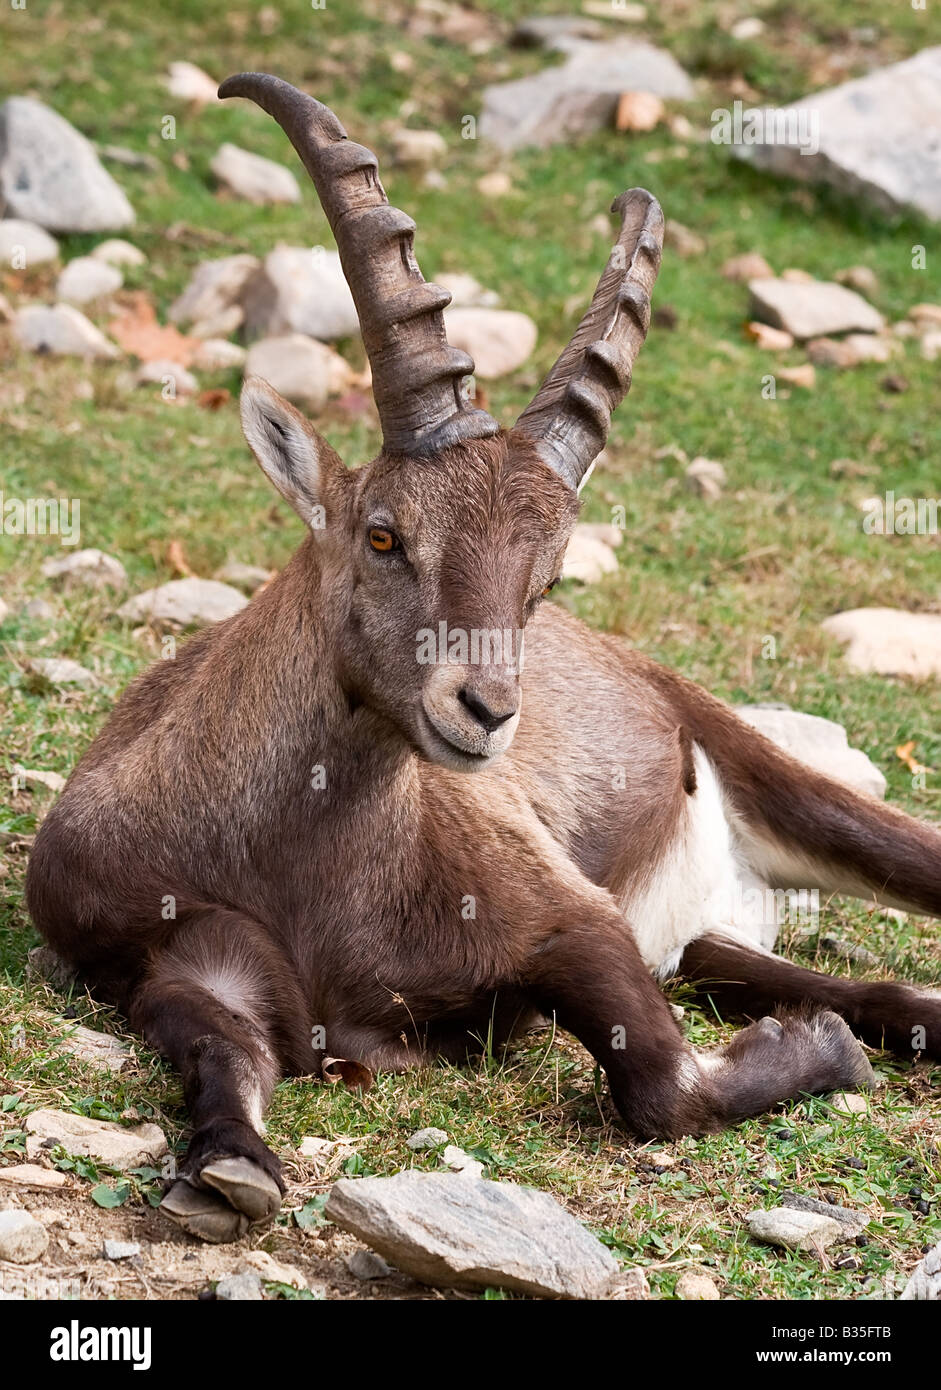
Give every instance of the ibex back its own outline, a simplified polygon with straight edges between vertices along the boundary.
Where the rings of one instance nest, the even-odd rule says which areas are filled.
[[[711,1132],[802,1092],[865,1084],[872,1071],[849,1025],[870,1044],[941,1057],[941,997],[903,985],[852,983],[803,970],[774,955],[775,916],[750,906],[766,886],[846,891],[941,914],[941,834],[795,763],[704,692],[542,601],[557,578],[578,508],[577,492],[602,446],[646,331],[663,235],[659,205],[641,189],[616,200],[623,225],[593,300],[575,336],[514,428],[506,432],[464,395],[471,359],[447,345],[441,311],[449,295],[424,281],[412,254],[413,223],[388,204],[370,152],[350,142],[331,111],[275,78],[254,74],[227,80],[221,95],[252,97],[282,124],[311,174],[333,229],[361,322],[385,444],[373,464],[350,473],[308,422],[261,380],[248,380],[242,396],[243,431],[261,467],[306,523],[307,535],[291,562],[242,613],[198,635],[131,685],[39,832],[29,866],[28,905],[46,940],[182,1072],[193,1128],[182,1176],[162,1205],[189,1232],[223,1241],[274,1215],[283,1192],[278,1161],[262,1140],[265,1103],[281,1075],[314,1073],[365,1085],[371,1072],[464,1057],[484,1038],[508,1039],[538,1013],[554,1015],[602,1064],[626,1129],[645,1138]],[[707,983],[717,1005],[756,1019],[726,1047],[702,1053],[687,1044],[656,982],[677,971]],[[522,671],[517,634],[527,631]]]

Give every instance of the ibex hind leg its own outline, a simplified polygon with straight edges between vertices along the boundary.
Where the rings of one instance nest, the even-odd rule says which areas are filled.
[[[274,1218],[284,1191],[279,1161],[262,1140],[264,1109],[281,1074],[274,1000],[290,1000],[290,982],[280,979],[262,928],[221,910],[186,922],[156,958],[131,1007],[131,1024],[180,1070],[193,1130],[180,1178],[165,1197],[160,1210],[190,1234],[217,1243],[239,1239],[255,1224]]]

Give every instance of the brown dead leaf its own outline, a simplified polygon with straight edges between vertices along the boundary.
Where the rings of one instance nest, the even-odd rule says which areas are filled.
[[[371,1069],[360,1063],[346,1059],[328,1057],[324,1057],[322,1065],[322,1075],[325,1082],[330,1085],[337,1085],[342,1081],[349,1089],[371,1090],[374,1080],[374,1074]]]
[[[914,775],[930,772],[930,768],[916,760],[913,755],[916,744],[914,740],[910,740],[896,747],[895,755],[908,769]]]
[[[231,394],[227,388],[211,388],[201,392],[197,398],[197,404],[202,408],[214,411],[218,410],[229,401]]]
[[[200,344],[198,339],[188,337],[171,325],[159,325],[154,307],[145,291],[135,291],[123,294],[118,315],[108,324],[108,331],[123,350],[145,362],[165,360],[188,366]]]
[[[169,542],[167,550],[167,562],[174,572],[185,577],[193,576],[194,572],[185,559],[182,544],[179,540],[174,539]]]

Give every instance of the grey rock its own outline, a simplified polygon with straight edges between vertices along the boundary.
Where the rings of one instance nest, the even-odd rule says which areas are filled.
[[[69,1052],[80,1060],[103,1072],[112,1073],[120,1072],[128,1062],[134,1059],[134,1052],[129,1045],[110,1035],[76,1024],[62,1020],[68,1029],[57,1045],[60,1050]]]
[[[421,1173],[411,1170],[386,1178],[342,1179],[333,1185],[324,1211],[328,1218],[366,1243],[401,1270],[430,1285],[482,1288],[497,1286],[536,1296],[579,1298],[603,1298],[615,1284],[621,1272],[613,1256],[548,1194],[524,1187],[488,1181],[464,1181],[450,1174]]]
[[[440,1147],[448,1143],[448,1134],[439,1128],[429,1127],[414,1132],[407,1141],[408,1148],[414,1151],[423,1151]]]
[[[683,1272],[677,1281],[675,1292],[677,1298],[686,1301],[720,1301],[720,1293],[713,1279],[703,1270],[690,1269]]]
[[[244,595],[231,586],[193,576],[169,582],[130,598],[118,610],[117,617],[130,622],[146,622],[181,626],[202,625],[222,620],[231,616],[246,606],[247,601]]]
[[[476,376],[486,379],[500,378],[522,365],[530,356],[535,346],[538,334],[535,322],[526,314],[516,311],[479,307],[454,307],[444,311],[446,334],[451,345],[468,353],[473,358]]]
[[[143,363],[135,374],[134,380],[137,385],[160,385],[162,395],[171,400],[190,396],[196,393],[199,388],[199,384],[195,376],[183,365],[168,359],[157,359]]]
[[[394,160],[396,164],[417,169],[427,170],[440,163],[447,153],[447,143],[438,131],[401,128],[392,134],[392,144]]]
[[[51,621],[55,615],[55,609],[44,599],[36,597],[24,604],[21,611],[25,617],[37,621]]]
[[[324,248],[280,246],[271,251],[245,286],[241,297],[246,333],[249,338],[270,337],[288,333],[300,333],[325,341],[358,335],[359,326],[354,303],[340,264],[338,253]]]
[[[25,1120],[27,1157],[32,1161],[43,1152],[49,1140],[61,1145],[70,1155],[94,1157],[122,1171],[146,1164],[157,1164],[167,1151],[167,1143],[163,1133],[155,1124],[145,1123],[127,1127],[74,1114],[50,1109],[41,1109],[31,1113]]]
[[[96,246],[90,253],[91,257],[116,267],[125,266],[136,268],[146,263],[147,257],[140,249],[124,239],[114,238],[105,241]]]
[[[47,1168],[33,1164],[19,1164],[0,1168],[0,1184],[38,1189],[53,1189],[65,1187],[70,1181],[65,1173],[53,1168]]]
[[[867,205],[892,214],[912,206],[931,218],[941,221],[941,45],[921,51],[911,58],[823,92],[815,93],[776,113],[777,125],[812,121],[819,137],[819,149],[803,155],[798,144],[770,142],[734,147],[733,154],[773,173],[806,181],[824,182]]]
[[[194,103],[199,106],[217,104],[222,101],[218,96],[218,82],[198,66],[186,60],[182,60],[169,63],[167,76],[164,80],[164,84],[169,94],[179,100]]]
[[[216,1286],[216,1298],[226,1301],[263,1301],[262,1281],[260,1274],[251,1270],[244,1270],[237,1273],[224,1276]]]
[[[544,147],[574,139],[612,124],[620,95],[627,91],[645,91],[662,97],[686,100],[694,96],[691,80],[669,53],[650,44],[626,37],[601,43],[569,38],[557,40],[555,47],[564,46],[566,60],[563,64],[520,79],[485,87],[479,126],[480,135],[507,150],[532,145]]]
[[[273,572],[258,566],[248,564],[235,560],[230,560],[218,571],[214,577],[221,582],[231,585],[249,594],[254,594],[260,587],[271,579]]]
[[[941,1301],[941,1243],[938,1243],[917,1265],[900,1296],[902,1301]]]
[[[780,278],[750,280],[749,285],[751,299],[750,316],[791,333],[796,339],[805,340],[837,333],[856,331],[878,334],[884,326],[884,317],[856,292],[836,283],[812,280],[802,281]]]
[[[70,585],[76,584],[96,588],[104,587],[121,588],[127,583],[126,571],[120,561],[96,548],[86,548],[42,562],[41,571],[44,577]]]
[[[690,488],[705,500],[716,501],[721,497],[723,488],[727,480],[726,470],[720,462],[698,455],[689,464],[685,470],[685,477]]]
[[[392,1269],[385,1259],[371,1250],[363,1249],[357,1249],[346,1256],[345,1263],[350,1273],[356,1278],[364,1281],[386,1278],[392,1273]]]
[[[142,1249],[138,1243],[109,1239],[104,1239],[102,1250],[104,1258],[113,1261],[120,1261],[140,1255]]]
[[[604,38],[606,32],[603,25],[596,19],[582,15],[530,15],[517,23],[512,34],[512,42],[520,46],[536,46],[552,49],[572,38],[592,40]]]
[[[879,957],[874,953],[861,946],[827,935],[819,937],[819,947],[826,953],[835,957],[855,962],[866,967],[874,967],[880,963]]]
[[[168,316],[173,323],[182,325],[198,323],[203,326],[218,321],[235,309],[237,319],[232,327],[238,327],[242,317],[240,298],[248,280],[256,273],[261,263],[257,257],[246,254],[237,254],[201,263],[194,272],[182,294],[171,305]],[[223,336],[233,329],[227,329],[219,336]]]
[[[864,1212],[828,1203],[799,1193],[785,1192],[781,1200],[783,1206],[791,1209],[810,1213],[837,1221],[843,1228],[847,1238],[854,1238],[863,1232],[870,1223],[870,1219]]]
[[[0,221],[0,264],[15,269],[26,269],[55,260],[59,254],[58,242],[38,224],[20,219],[11,218]]]
[[[56,286],[56,296],[58,300],[78,305],[83,305],[108,296],[120,289],[123,283],[121,271],[111,264],[93,256],[76,257],[66,265],[59,277]]]
[[[762,1210],[751,1211],[747,1217],[749,1233],[762,1242],[795,1250],[821,1250],[846,1237],[845,1229],[833,1217],[783,1206],[766,1211]]]
[[[77,309],[70,304],[60,303],[54,306],[27,305],[17,312],[14,322],[14,334],[21,345],[35,352],[47,352],[54,355],[76,356],[90,360],[113,360],[119,355],[117,347]]]
[[[57,686],[77,686],[88,689],[98,684],[94,673],[73,660],[66,658],[27,658],[28,669],[41,676],[51,684]]]
[[[219,371],[243,367],[246,360],[246,350],[238,344],[231,342],[225,338],[212,337],[201,342],[192,357],[192,367],[202,371]]]
[[[823,620],[822,629],[838,640],[847,644],[846,661],[853,670],[887,675],[902,675],[920,679],[941,676],[941,615],[883,608],[865,608],[841,612]]]
[[[57,792],[64,788],[66,780],[61,774],[51,771],[32,769],[28,769],[16,762],[13,767],[13,772],[19,783],[33,790],[51,790]]]
[[[27,975],[31,978],[44,980],[56,989],[67,992],[77,978],[73,967],[47,945],[40,945],[30,949],[28,953]]]
[[[299,203],[301,195],[299,186],[292,172],[284,166],[229,143],[224,143],[210,161],[210,170],[221,187],[234,196],[257,205]]]
[[[758,705],[736,707],[736,714],[793,757],[822,773],[871,796],[884,799],[887,784],[884,775],[862,750],[850,747],[846,730],[834,721],[801,712]]]
[[[28,1264],[40,1258],[48,1246],[48,1237],[43,1225],[26,1211],[14,1209],[0,1211],[0,1259],[18,1264]]]
[[[100,162],[92,144],[57,113],[32,97],[10,97],[0,108],[0,201],[7,215],[31,221],[52,232],[95,232],[121,230],[133,224],[135,213],[122,190]]]
[[[313,412],[322,409],[327,400],[336,371],[336,353],[324,343],[300,333],[295,333],[261,339],[251,345],[244,366],[244,376],[260,376],[288,400]]]
[[[447,1145],[441,1156],[442,1163],[452,1172],[469,1179],[483,1179],[485,1172],[485,1165],[456,1145]]]

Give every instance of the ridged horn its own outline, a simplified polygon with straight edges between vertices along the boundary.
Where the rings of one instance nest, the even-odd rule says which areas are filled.
[[[398,453],[428,453],[458,442],[495,435],[500,427],[487,413],[474,407],[467,397],[463,380],[475,371],[471,357],[447,343],[442,311],[452,297],[444,288],[425,282],[413,253],[414,221],[390,204],[378,176],[377,159],[371,151],[350,141],[341,123],[329,108],[272,75],[244,72],[222,82],[218,96],[249,98],[272,116],[287,134],[312,180],[335,237],[343,270],[352,294],[372,372],[373,391],[380,418],[385,449]]]
[[[586,481],[592,465],[604,446],[613,412],[630,389],[633,365],[649,328],[651,292],[660,266],[664,228],[663,215],[656,198],[639,187],[622,193],[611,206],[623,219],[620,232],[589,307],[573,337],[516,425],[536,442],[543,459],[577,490]]]

